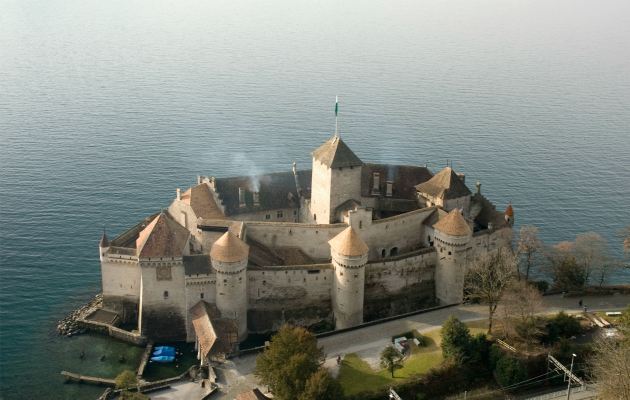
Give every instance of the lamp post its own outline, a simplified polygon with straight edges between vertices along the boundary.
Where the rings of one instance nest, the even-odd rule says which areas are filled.
[[[577,356],[574,354],[572,354],[572,359],[571,366],[570,370],[568,387],[567,392],[567,400],[570,400],[570,394],[571,382],[573,374],[572,374],[574,358]]]

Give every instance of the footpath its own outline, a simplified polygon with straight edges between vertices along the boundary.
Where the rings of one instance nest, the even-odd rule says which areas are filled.
[[[422,333],[431,330],[440,328],[449,315],[454,315],[464,322],[487,319],[488,312],[487,305],[461,305],[453,307],[407,317],[400,319],[319,339],[318,344],[323,345],[327,356],[324,366],[336,377],[339,367],[336,362],[336,356],[360,352],[364,353],[378,352],[389,343],[392,335],[415,329]],[[213,400],[220,399],[235,399],[237,394],[257,387],[265,394],[266,388],[258,385],[257,380],[252,373],[255,364],[256,354],[233,358],[219,365],[214,364],[219,390],[213,396]],[[600,311],[623,310],[630,304],[630,295],[617,295],[613,296],[588,296],[582,298],[584,305],[588,306],[588,311]],[[564,298],[560,295],[543,296],[543,314],[553,314],[563,310],[568,313],[580,313],[579,298]]]

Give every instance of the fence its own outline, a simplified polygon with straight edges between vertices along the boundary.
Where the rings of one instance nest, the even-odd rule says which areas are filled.
[[[523,400],[543,400],[556,398],[561,397],[566,397],[567,393],[567,390],[561,390],[563,391],[559,391],[538,396],[525,399]],[[585,384],[584,386],[575,387],[570,389],[572,394],[588,390],[588,388]],[[597,395],[593,392],[593,396]]]

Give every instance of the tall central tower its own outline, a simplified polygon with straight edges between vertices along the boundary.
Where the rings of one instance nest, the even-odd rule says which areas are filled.
[[[312,153],[313,158],[311,200],[312,221],[319,224],[329,224],[337,221],[336,208],[346,201],[352,199],[360,203],[361,197],[361,170],[363,163],[339,137],[334,137]]]

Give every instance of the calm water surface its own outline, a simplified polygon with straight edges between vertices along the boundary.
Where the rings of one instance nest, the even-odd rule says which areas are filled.
[[[111,377],[131,366],[141,350],[95,335],[62,340],[53,333],[58,319],[100,291],[100,267],[97,250],[103,223],[112,237],[173,201],[176,187],[187,189],[199,174],[219,177],[290,169],[294,160],[302,170],[310,167],[309,153],[334,134],[334,95],[340,98],[339,124],[341,136],[365,162],[425,164],[437,173],[450,158],[456,171],[466,173],[469,186],[480,180],[483,192],[502,210],[512,201],[518,226],[535,224],[548,244],[573,239],[578,232],[595,231],[605,236],[617,251],[621,244],[613,232],[630,222],[630,3],[626,1],[443,1],[194,1],[0,0],[0,311],[1,323],[0,396],[4,399],[95,399],[103,389],[85,385],[63,385],[60,370]],[[101,354],[128,354],[128,364],[98,360]],[[89,358],[79,362],[78,351],[84,346]],[[629,274],[621,274],[614,281],[630,282]]]

